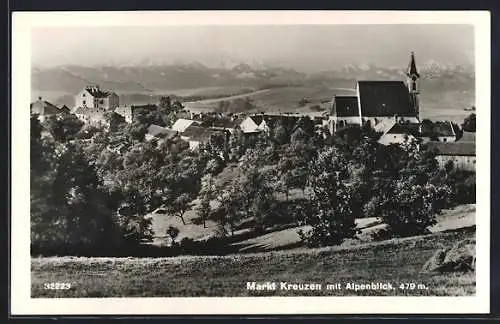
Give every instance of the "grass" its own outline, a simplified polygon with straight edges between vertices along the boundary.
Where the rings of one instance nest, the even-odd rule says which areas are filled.
[[[365,244],[353,247],[332,247],[308,250],[304,249],[219,257],[133,258],[75,258],[71,257],[33,258],[31,263],[32,277],[32,297],[184,297],[207,296],[262,296],[353,295],[463,296],[475,294],[475,273],[458,273],[444,274],[422,273],[421,268],[434,252],[437,246],[449,246],[462,239],[473,237],[475,233],[475,227],[448,232],[443,232],[417,237]],[[391,282],[397,289],[391,290],[365,290],[356,292],[351,290],[292,291],[286,290],[266,291],[254,291],[246,289],[246,282],[278,282],[285,281],[289,283],[319,283],[323,285],[337,283],[344,285],[349,282],[360,284],[374,282]],[[71,290],[44,290],[43,285],[50,282],[71,282]],[[427,289],[403,290],[396,287],[403,283],[424,284]]]

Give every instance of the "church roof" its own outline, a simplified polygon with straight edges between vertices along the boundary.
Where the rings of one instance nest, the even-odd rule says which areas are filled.
[[[333,102],[333,114],[339,117],[359,117],[358,98],[355,96],[335,96]]]
[[[411,103],[408,90],[403,81],[358,81],[357,85],[359,93],[359,97],[361,108],[361,113],[363,117],[394,116],[394,115],[403,116],[414,116],[416,115]]]

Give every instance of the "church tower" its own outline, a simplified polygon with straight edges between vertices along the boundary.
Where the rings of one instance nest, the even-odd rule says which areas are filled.
[[[407,79],[407,86],[409,90],[410,98],[412,105],[414,108],[417,118],[419,117],[419,99],[420,87],[419,82],[420,74],[418,73],[415,61],[414,52],[411,52],[411,55],[409,64],[408,69],[406,73]]]

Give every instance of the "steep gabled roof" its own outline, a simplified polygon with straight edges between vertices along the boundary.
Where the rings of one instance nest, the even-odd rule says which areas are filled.
[[[357,83],[362,116],[367,117],[388,116],[392,116],[396,115],[401,116],[416,116],[416,113],[413,108],[410,100],[410,96],[406,85],[401,81],[359,81]]]
[[[359,117],[358,98],[355,96],[335,96],[333,100],[333,114],[339,117]]]
[[[437,150],[437,155],[456,156],[476,156],[475,142],[428,142],[427,145],[429,149]]]

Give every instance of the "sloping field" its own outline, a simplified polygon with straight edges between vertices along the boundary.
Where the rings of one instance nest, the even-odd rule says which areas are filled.
[[[474,237],[475,227],[451,232],[444,232],[417,237],[366,244],[354,247],[335,247],[307,250],[285,251],[216,257],[136,258],[33,258],[31,263],[32,279],[32,297],[184,297],[207,296],[296,296],[341,295],[345,296],[366,295],[399,295],[456,296],[473,295],[475,291],[475,273],[450,273],[446,274],[422,273],[421,268],[433,254],[438,246],[449,246],[462,239]],[[369,284],[373,282],[391,284],[393,289],[377,290],[349,290],[346,284]],[[321,290],[295,290],[281,289],[280,282],[321,284]],[[277,282],[277,289],[272,291],[247,290],[247,282]],[[45,290],[43,284],[51,282],[71,283],[71,290]],[[341,289],[327,289],[326,284],[340,284]],[[407,289],[410,283],[416,284],[414,289]]]
[[[295,227],[273,232],[233,244],[241,247],[240,251],[266,251],[287,249],[294,248],[301,246],[300,237],[297,232],[299,229],[306,230],[310,228],[307,225],[300,227]],[[461,205],[449,210],[445,210],[442,214],[437,216],[437,224],[428,229],[433,233],[452,230],[474,226],[476,224],[475,209],[475,203],[468,205]],[[386,226],[377,218],[361,218],[356,220],[357,227],[359,231],[356,239],[346,240],[342,245],[347,247],[372,241],[372,234]]]
[[[275,88],[257,91],[243,95],[185,103],[186,109],[193,111],[211,111],[218,107],[219,102],[225,100],[230,100],[249,97],[257,108],[253,112],[265,111],[270,113],[287,112],[299,112],[297,113],[311,112],[310,106],[318,105],[324,109],[331,105],[331,101],[334,95],[354,95],[353,89],[321,86],[291,86],[285,87]],[[303,106],[299,106],[299,100],[306,99],[310,102]]]

